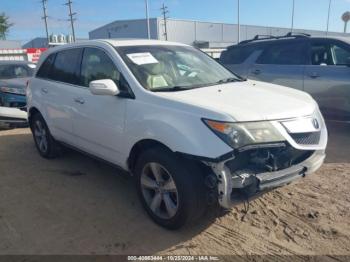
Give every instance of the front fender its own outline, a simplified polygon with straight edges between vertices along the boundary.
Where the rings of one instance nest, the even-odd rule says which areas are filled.
[[[149,139],[155,140],[163,144],[169,148],[174,152],[178,152],[201,157],[215,159],[232,151],[232,148],[221,140],[202,122],[201,117],[193,113],[180,110],[173,110],[165,109],[160,106],[150,106],[150,107],[138,110],[137,107],[128,108],[125,128],[125,132],[129,139],[124,152],[130,152],[131,148],[140,140]]]

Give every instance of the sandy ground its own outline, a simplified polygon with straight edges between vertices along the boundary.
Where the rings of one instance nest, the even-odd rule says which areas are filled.
[[[176,232],[164,230],[153,223],[144,212],[139,202],[130,177],[113,168],[78,153],[70,152],[61,158],[53,160],[42,159],[35,150],[31,135],[28,129],[0,131],[0,254],[185,254],[242,255],[251,254],[266,255],[298,255],[288,258],[292,261],[302,259],[301,255],[327,255],[331,259],[338,255],[350,255],[350,125],[331,125],[330,130],[330,140],[327,161],[319,172],[286,187],[273,191],[250,203],[247,214],[243,205],[238,206],[226,214],[214,209],[196,226],[188,227]]]

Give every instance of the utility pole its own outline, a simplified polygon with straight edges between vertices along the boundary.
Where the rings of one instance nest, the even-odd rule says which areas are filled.
[[[294,20],[295,6],[295,0],[293,0],[292,13],[292,20],[291,29],[291,33],[293,33],[294,25]]]
[[[47,0],[42,0],[41,2],[42,4],[44,17],[43,15],[42,19],[44,20],[46,33],[47,43],[48,46],[49,44],[49,38],[48,25],[47,20],[48,16],[47,15],[47,11],[46,4]]]
[[[326,36],[328,36],[329,28],[329,24],[330,16],[331,6],[332,0],[329,0],[328,15],[327,21]]]
[[[74,23],[74,19],[75,21],[74,17],[76,14],[77,13],[72,13],[72,2],[71,0],[67,0],[69,1],[64,5],[67,5],[69,8],[69,16],[71,25],[73,40],[74,43],[76,40],[75,36]]]
[[[237,4],[237,12],[238,22],[237,27],[238,25],[237,29],[238,37],[238,43],[240,43],[240,0],[236,0],[238,1]]]
[[[167,22],[166,18],[167,19],[166,15],[169,11],[168,12],[168,7],[164,5],[164,4],[163,2],[162,9],[161,7],[163,17],[164,25],[164,34],[166,42],[168,40],[167,27]]]
[[[150,36],[150,24],[149,17],[148,4],[148,0],[145,0],[146,15],[147,25],[147,31],[148,39],[152,38]]]

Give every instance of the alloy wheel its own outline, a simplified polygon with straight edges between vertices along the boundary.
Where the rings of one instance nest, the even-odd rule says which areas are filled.
[[[46,130],[41,121],[40,122],[39,120],[35,122],[34,131],[35,140],[38,147],[41,152],[44,153],[48,150],[48,143]]]
[[[165,219],[170,219],[176,215],[179,206],[178,191],[175,183],[170,173],[161,165],[157,163],[153,162],[151,163],[147,163],[144,167],[141,176],[141,181],[140,181],[142,193],[146,203],[150,209],[154,214],[160,218]]]

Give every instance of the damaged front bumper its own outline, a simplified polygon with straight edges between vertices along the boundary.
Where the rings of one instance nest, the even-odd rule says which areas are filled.
[[[232,172],[226,163],[232,159],[219,163],[211,164],[212,169],[217,177],[218,199],[221,206],[225,208],[229,208],[238,203],[250,198],[254,198],[272,189],[286,185],[297,179],[309,174],[313,173],[320,168],[323,163],[326,156],[324,150],[315,151],[315,152],[305,160],[288,168],[276,171],[258,173],[248,169],[243,169],[239,172]]]
[[[0,108],[0,124],[8,124],[12,126],[26,126],[27,124],[27,113],[23,108],[23,110],[19,108],[1,107]]]

